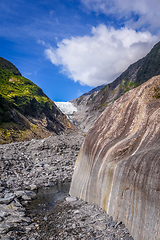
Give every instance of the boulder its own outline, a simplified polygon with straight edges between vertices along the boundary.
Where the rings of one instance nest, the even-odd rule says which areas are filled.
[[[115,221],[122,221],[129,230],[135,240],[156,240],[160,239],[160,76],[156,76],[140,86],[134,89],[129,91],[111,105],[106,108],[105,110],[88,131],[76,162],[70,189],[70,195],[73,197],[79,197],[86,201],[96,203],[105,210],[108,214],[112,216]]]

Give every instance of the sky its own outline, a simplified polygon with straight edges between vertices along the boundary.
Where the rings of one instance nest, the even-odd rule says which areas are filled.
[[[160,23],[159,19],[160,5],[159,0],[91,0],[0,0],[0,56],[12,62],[20,71],[23,76],[29,79],[42,88],[45,94],[54,101],[68,101],[78,97],[88,91],[97,86],[107,84],[111,82],[123,72],[130,65],[146,55],[160,38]]]

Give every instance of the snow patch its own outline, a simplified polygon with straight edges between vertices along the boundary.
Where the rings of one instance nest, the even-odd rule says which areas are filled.
[[[70,102],[54,102],[59,109],[66,115],[69,115],[74,113],[72,112],[77,112],[77,108]]]

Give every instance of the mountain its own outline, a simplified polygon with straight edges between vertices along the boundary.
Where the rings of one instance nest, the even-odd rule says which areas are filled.
[[[98,204],[102,208],[117,222],[122,221],[128,229],[135,240],[159,240],[160,238],[160,154],[160,75],[152,78],[138,87],[127,92],[104,110],[100,117],[94,123],[87,133],[76,162],[69,195],[81,198],[85,201]]]
[[[74,115],[74,120],[76,125],[85,132],[89,129],[93,123],[97,118],[104,110],[107,107],[126,92],[140,85],[148,80],[154,76],[160,75],[160,42],[158,42],[146,56],[135,63],[129,66],[126,71],[125,71],[116,79],[111,83],[105,86],[104,85],[99,87],[100,89],[95,88],[86,94],[84,94],[78,98],[71,101],[78,110]]]
[[[47,96],[43,92],[41,88],[40,88],[31,81],[23,77],[19,71],[12,63],[1,57],[0,60],[0,143],[7,143],[15,141],[29,140],[33,138],[42,138],[47,137],[54,134],[58,134],[70,131],[75,130],[75,126],[72,125],[67,118]]]

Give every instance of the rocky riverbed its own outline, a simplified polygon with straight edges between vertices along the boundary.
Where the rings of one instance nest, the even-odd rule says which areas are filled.
[[[26,142],[0,145],[0,239],[6,240],[21,239],[27,240],[42,239],[72,239],[76,240],[81,239],[96,239],[117,240],[124,239],[129,240],[133,239],[129,234],[122,222],[117,223],[102,210],[97,206],[93,204],[89,204],[81,200],[69,197],[57,201],[55,205],[51,207],[46,203],[40,204],[40,208],[34,207],[30,207],[37,197],[36,192],[41,188],[49,188],[56,185],[61,185],[71,181],[75,161],[79,152],[82,143],[85,138],[82,134],[73,134],[54,136],[41,140],[33,140]]]

